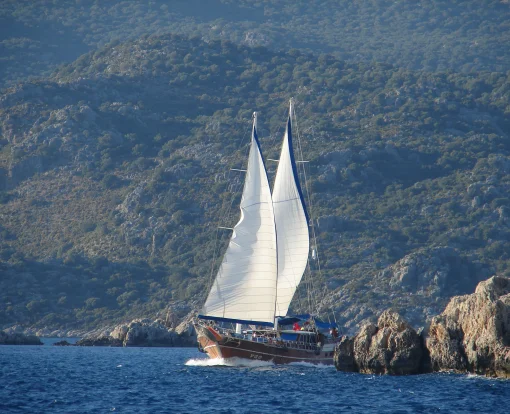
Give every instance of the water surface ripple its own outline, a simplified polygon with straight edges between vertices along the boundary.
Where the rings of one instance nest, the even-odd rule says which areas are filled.
[[[467,413],[471,412],[496,413],[510,413],[510,381],[490,379],[475,376],[439,374],[402,377],[374,376],[338,372],[332,367],[314,367],[307,364],[295,364],[288,366],[275,366],[265,363],[247,363],[243,361],[211,361],[194,349],[174,348],[139,348],[55,347],[47,346],[0,346],[0,413],[96,413],[109,412],[132,413],[191,413],[199,411],[209,413],[318,413],[322,412],[379,413]]]

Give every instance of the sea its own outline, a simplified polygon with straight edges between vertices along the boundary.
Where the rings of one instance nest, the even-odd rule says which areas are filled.
[[[484,413],[510,413],[510,381],[476,376],[446,373],[400,377],[367,375],[337,372],[334,367],[299,363],[283,366],[275,366],[269,363],[241,360],[230,361],[211,360],[194,348],[117,348],[95,347],[61,347],[51,346],[56,340],[46,339],[44,346],[0,346],[0,413],[234,413]]]

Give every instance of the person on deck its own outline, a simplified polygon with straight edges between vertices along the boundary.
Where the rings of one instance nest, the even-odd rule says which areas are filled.
[[[299,323],[297,322],[296,321],[293,325],[293,330],[295,331],[299,331],[301,329]]]

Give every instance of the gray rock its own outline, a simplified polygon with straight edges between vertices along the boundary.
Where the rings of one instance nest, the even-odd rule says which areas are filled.
[[[347,336],[343,336],[340,340],[340,342],[336,345],[334,362],[336,367],[338,371],[349,372],[359,372],[359,370],[355,360],[354,353],[354,339]]]
[[[72,344],[65,340],[63,340],[61,341],[56,342],[52,345],[55,346],[72,346]]]
[[[401,375],[416,374],[420,372],[420,368],[422,364],[423,350],[420,338],[416,331],[398,314],[390,311],[385,311],[379,318],[377,326],[369,325],[359,333],[355,340],[354,347],[356,359],[360,372],[382,374]]]
[[[4,331],[0,331],[0,345],[44,345],[41,341],[37,336],[33,335],[27,335],[20,333],[16,332],[12,333],[8,333]]]
[[[462,373],[468,369],[468,362],[464,352],[462,344],[463,338],[463,333],[456,322],[440,316],[435,316],[429,329],[429,335],[426,340],[426,345],[430,353],[431,365],[433,371],[450,370],[454,370]]]
[[[335,351],[335,364],[338,370],[352,372],[379,374],[401,375],[416,374],[423,372],[423,359],[426,354],[419,334],[397,313],[385,310],[378,319],[377,325],[371,323],[364,325],[358,334],[352,340],[343,336]]]
[[[478,284],[474,294],[454,297],[447,306],[443,313],[432,320],[426,342],[427,347],[430,352],[431,363],[434,370],[445,370],[468,371],[483,375],[510,378],[510,278],[495,276]]]
[[[149,319],[138,319],[133,321],[126,325],[121,325],[115,328],[109,335],[113,338],[122,341],[122,345],[126,347],[136,346],[147,347],[170,346],[174,346],[174,338],[175,334],[169,330],[159,321],[152,321]]]
[[[245,37],[244,38],[243,43],[251,47],[262,46],[269,46],[271,42],[271,39],[266,35],[259,32],[249,31],[245,33]]]
[[[124,200],[117,208],[121,212],[125,214],[132,214],[137,206],[141,203],[144,195],[145,194],[146,182],[141,182],[133,191],[126,196]]]
[[[191,322],[195,312],[190,312],[175,329],[169,328],[163,320],[140,319],[136,319],[128,323],[119,325],[110,330],[101,330],[77,342],[76,346],[108,346],[131,347],[179,347],[196,346],[197,340],[195,331]]]

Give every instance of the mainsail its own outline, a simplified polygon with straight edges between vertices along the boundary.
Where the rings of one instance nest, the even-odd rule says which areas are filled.
[[[277,285],[276,316],[285,316],[297,288],[306,269],[309,251],[308,215],[306,210],[300,186],[292,145],[292,101],[289,110],[289,114],[272,195],[277,239],[277,256],[278,272]]]
[[[231,321],[272,325],[274,321],[277,271],[275,222],[270,188],[257,136],[256,114],[255,113],[248,163],[240,208],[241,217],[234,230],[215,281],[203,308],[201,317],[207,319],[222,319]]]
[[[303,199],[292,146],[292,103],[291,101],[288,119],[272,195],[269,185],[266,171],[260,149],[257,134],[256,113],[254,119],[248,164],[241,203],[241,218],[235,227],[228,247],[217,275],[199,318],[244,323],[255,323],[261,325],[273,325],[275,317],[286,315],[290,304],[307,266],[309,250],[308,216]]]

